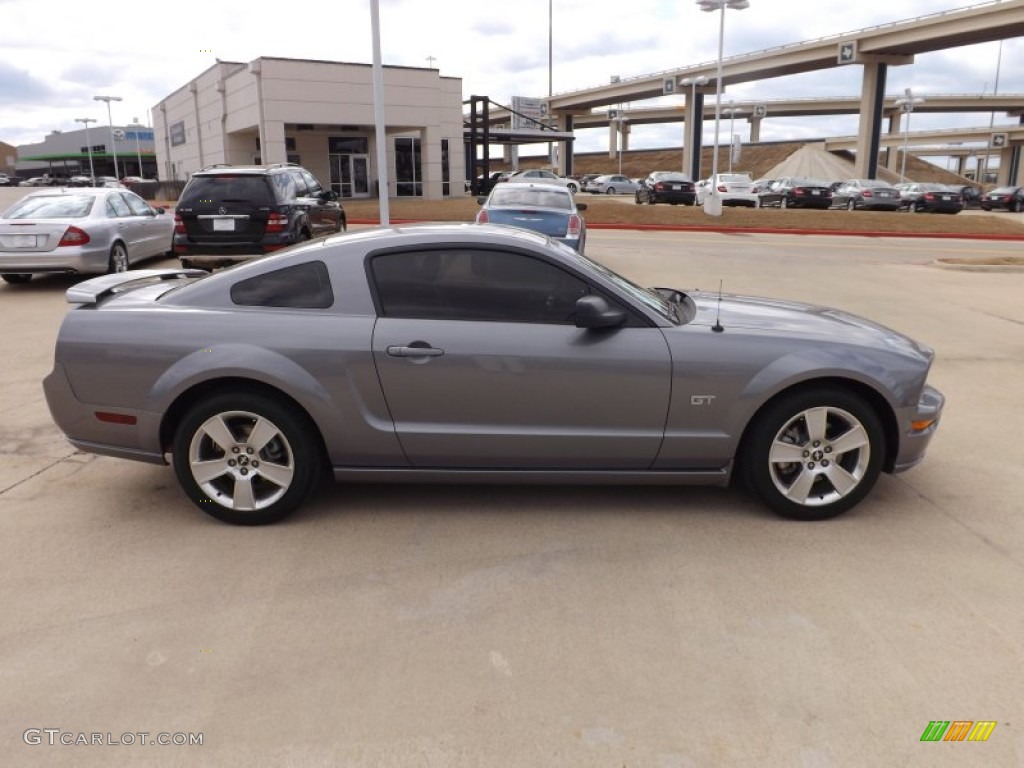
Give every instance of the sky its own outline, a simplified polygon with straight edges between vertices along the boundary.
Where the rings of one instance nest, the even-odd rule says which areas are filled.
[[[65,0],[0,0],[0,140],[15,145],[42,141],[50,131],[81,129],[75,118],[96,118],[101,126],[107,123],[106,107],[93,95],[120,95],[124,101],[112,104],[114,124],[129,124],[136,118],[149,125],[148,109],[220,59],[246,62],[264,55],[368,63],[372,61],[370,0],[344,0],[286,5],[234,0],[176,0],[172,3],[107,4]],[[463,78],[463,96],[482,95],[507,105],[513,96],[547,96],[549,17],[553,38],[552,79],[555,94],[605,84],[611,76],[632,77],[716,59],[719,15],[701,12],[694,0],[549,0],[518,0],[508,3],[455,0],[380,0],[381,51],[384,64],[438,68],[442,75]],[[726,12],[724,55],[740,54],[983,3],[961,0],[751,0],[748,10]],[[919,55],[913,65],[889,68],[887,93],[898,96],[909,86],[916,95],[993,92],[1000,46],[993,43]],[[725,97],[770,99],[859,95],[861,67],[852,66],[735,86]],[[853,135],[857,129],[857,116],[767,119],[762,125],[762,141]],[[1004,42],[998,91],[1024,93],[1024,38]],[[682,144],[679,125],[634,126],[630,148],[674,147]],[[914,115],[913,129],[989,125],[989,113],[966,115]],[[607,148],[607,128],[578,132],[577,153]],[[996,114],[996,123],[1016,123],[1018,119]],[[681,94],[662,103],[682,102]]]

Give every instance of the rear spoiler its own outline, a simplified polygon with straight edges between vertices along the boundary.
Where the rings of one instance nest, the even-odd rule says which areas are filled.
[[[66,290],[66,299],[69,304],[95,304],[107,296],[170,280],[204,277],[209,275],[208,271],[197,269],[151,269],[147,270],[136,270],[111,274],[87,280]]]

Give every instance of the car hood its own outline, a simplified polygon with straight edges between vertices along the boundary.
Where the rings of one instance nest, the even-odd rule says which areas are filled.
[[[825,340],[836,343],[848,343],[875,347],[879,345],[929,361],[933,356],[933,350],[896,331],[856,315],[832,308],[769,298],[698,292],[687,292],[696,304],[696,314],[688,325],[713,327],[717,321],[727,333],[734,331],[770,332],[773,337],[790,337],[794,339]]]

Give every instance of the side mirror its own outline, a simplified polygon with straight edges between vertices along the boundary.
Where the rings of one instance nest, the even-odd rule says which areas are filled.
[[[158,207],[154,209],[156,214],[160,215],[161,214],[165,214],[166,212],[165,208],[161,207]]]
[[[326,201],[333,201],[338,199],[338,193],[332,190],[322,190],[318,196],[321,200]]]
[[[578,211],[583,211],[587,210],[588,205],[585,203],[578,203],[577,202],[576,207]]]
[[[578,299],[575,305],[575,327],[591,329],[611,328],[622,324],[626,318],[626,314],[623,310],[611,307],[603,297],[595,295],[587,295]]]

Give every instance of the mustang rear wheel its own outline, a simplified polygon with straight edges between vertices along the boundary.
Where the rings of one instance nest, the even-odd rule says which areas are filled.
[[[884,447],[883,430],[877,414],[861,397],[840,389],[829,388],[793,393],[768,406],[751,426],[742,467],[748,485],[765,504],[784,517],[801,520],[820,520],[833,517],[855,506],[873,488],[881,469]]]
[[[311,425],[292,410],[262,395],[242,392],[216,395],[193,408],[180,423],[173,444],[173,463],[179,481],[186,493],[198,507],[217,519],[233,524],[258,525],[276,522],[287,516],[306,500],[317,484],[320,465],[319,448]]]

